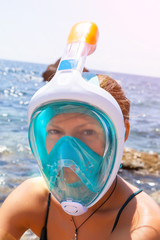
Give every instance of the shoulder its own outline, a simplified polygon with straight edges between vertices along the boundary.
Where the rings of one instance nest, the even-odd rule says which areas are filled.
[[[156,202],[147,194],[143,191],[141,193],[135,196],[135,210],[133,215],[132,222],[131,235],[133,240],[141,240],[145,239],[150,240],[159,240],[160,238],[160,208]],[[127,185],[133,190],[131,191],[135,192],[139,189],[136,188],[130,184]]]
[[[21,184],[10,194],[6,200],[5,199],[4,205],[8,204],[8,206],[15,204],[15,206],[26,208],[28,208],[32,207],[35,203],[39,205],[45,201],[46,201],[46,196],[48,195],[48,191],[47,187],[45,183],[41,177],[36,177],[38,178],[32,178],[25,181]]]
[[[41,227],[39,228],[43,227],[48,198],[48,194],[49,192],[42,178],[38,177],[39,178],[34,178],[27,180],[17,187],[7,198],[2,205],[1,209],[0,210],[0,228],[4,228],[10,232],[14,232],[13,236],[20,233],[25,231],[29,228],[34,228],[34,224],[36,223]],[[16,233],[15,229],[17,229]]]
[[[138,194],[135,193],[139,190],[136,187],[125,181],[121,178],[119,178],[119,200],[121,203],[121,207],[124,204],[125,208],[124,208],[119,220],[118,224],[115,230],[115,235],[120,233],[121,231],[123,237],[125,236],[126,238],[134,240],[145,240],[143,239],[152,240],[159,240],[160,238],[160,208],[157,204],[149,195],[144,192],[143,191]],[[131,198],[131,196],[135,197]],[[119,205],[119,209],[121,208]],[[127,200],[131,199],[130,201]]]
[[[11,195],[15,195],[17,194],[26,201],[28,198],[28,200],[32,200],[32,202],[36,202],[41,204],[42,203],[45,201],[46,201],[46,196],[48,196],[49,191],[46,184],[43,179],[42,177],[35,177],[37,178],[32,178],[25,181],[15,189]]]
[[[135,214],[133,227],[132,230],[132,235],[134,238],[132,239],[139,240],[143,239],[152,240],[159,240],[160,238],[160,208],[156,203],[150,196],[143,192],[137,199],[137,206]]]

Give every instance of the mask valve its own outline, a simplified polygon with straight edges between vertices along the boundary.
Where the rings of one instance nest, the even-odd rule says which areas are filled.
[[[65,201],[61,202],[61,205],[63,209],[66,213],[70,215],[77,216],[84,214],[88,209],[81,204],[76,202],[70,201]]]

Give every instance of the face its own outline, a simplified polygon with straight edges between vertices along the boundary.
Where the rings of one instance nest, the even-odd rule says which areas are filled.
[[[47,152],[49,153],[60,138],[64,136],[71,136],[77,138],[87,145],[89,147],[95,152],[101,156],[103,156],[105,144],[105,135],[102,127],[96,119],[88,115],[87,115],[80,113],[63,113],[53,117],[49,122],[47,126],[47,135],[46,142]]]

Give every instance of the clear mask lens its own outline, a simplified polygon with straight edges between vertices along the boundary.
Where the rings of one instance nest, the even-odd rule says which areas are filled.
[[[66,201],[71,201],[78,202],[87,207],[90,204],[98,197],[106,185],[115,164],[116,149],[117,143],[116,134],[114,126],[110,119],[102,111],[87,104],[76,102],[56,102],[54,103],[48,104],[40,108],[33,114],[29,130],[29,140],[32,151],[38,162],[39,167],[50,190],[59,202]]]

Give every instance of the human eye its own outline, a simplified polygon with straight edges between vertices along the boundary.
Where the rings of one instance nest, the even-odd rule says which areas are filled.
[[[50,135],[61,135],[63,133],[58,129],[51,128],[47,130],[47,134]]]
[[[96,134],[95,130],[91,129],[86,129],[83,131],[83,135],[88,136],[92,136]]]

